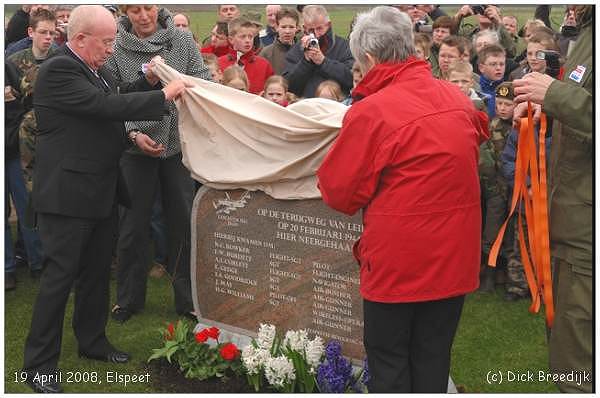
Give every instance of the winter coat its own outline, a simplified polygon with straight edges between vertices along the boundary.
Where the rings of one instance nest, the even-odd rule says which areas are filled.
[[[334,36],[330,28],[327,34],[320,38],[320,42],[324,40],[327,41],[327,49],[324,51],[325,59],[321,65],[317,65],[304,57],[304,49],[301,42],[296,43],[286,54],[286,66],[282,75],[289,81],[289,90],[300,97],[311,98],[315,96],[316,89],[320,83],[326,80],[333,80],[339,83],[344,93],[348,94],[353,86],[353,78],[351,72],[354,62],[347,40],[338,36]]]
[[[249,93],[258,94],[263,91],[265,82],[269,77],[273,75],[273,69],[270,63],[264,58],[255,54],[254,49],[242,55],[237,61],[237,52],[235,55],[231,54],[223,56],[218,59],[219,68],[223,71],[228,67],[237,63],[242,66],[247,75],[249,83]]]
[[[190,32],[184,32],[175,28],[171,14],[166,9],[160,8],[158,15],[158,30],[150,36],[142,39],[137,37],[133,32],[132,24],[126,16],[121,17],[117,24],[117,35],[113,53],[106,63],[106,67],[110,70],[117,81],[129,82],[137,80],[142,72],[142,64],[148,63],[156,56],[161,56],[166,64],[184,74],[208,80],[212,80],[210,72],[203,62],[202,58]],[[126,131],[137,129],[148,135],[156,142],[164,145],[166,149],[159,157],[166,158],[181,152],[179,137],[177,111],[174,101],[168,102],[169,113],[159,121],[126,121]],[[143,154],[136,146],[129,150],[136,154]]]
[[[363,209],[364,232],[352,250],[360,265],[360,292],[369,301],[394,303],[436,300],[461,295],[478,288],[481,239],[481,215],[478,164],[479,144],[488,137],[488,118],[484,113],[476,110],[468,97],[451,83],[434,79],[426,62],[410,56],[405,62],[380,64],[371,69],[353,91],[354,103],[346,113],[340,133],[317,173],[323,200],[333,208],[347,214]]]
[[[581,32],[565,63],[563,81],[556,80],[551,83],[543,102],[543,109],[547,115],[554,118],[552,153],[552,165],[550,197],[550,231],[552,255],[575,266],[583,268],[589,273],[594,266],[593,254],[593,184],[595,151],[594,126],[594,97],[593,93],[595,80],[593,49],[594,36],[593,31],[594,19],[589,15],[589,20],[582,23]]]

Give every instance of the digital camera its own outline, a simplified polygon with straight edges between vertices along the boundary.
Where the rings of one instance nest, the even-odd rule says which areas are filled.
[[[477,15],[484,15],[485,11],[486,5],[474,5],[470,6],[473,12],[473,14]]]
[[[307,48],[319,48],[319,42],[314,33],[310,33],[309,36],[308,45],[307,43]]]
[[[549,50],[540,50],[536,52],[536,57],[538,60],[542,60],[546,61],[546,69],[545,73],[554,78],[557,79],[560,72],[560,53],[555,51]]]

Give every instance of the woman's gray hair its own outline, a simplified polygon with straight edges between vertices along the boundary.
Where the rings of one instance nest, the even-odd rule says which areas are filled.
[[[476,44],[478,39],[482,37],[488,37],[490,41],[494,44],[500,44],[500,37],[498,31],[489,29],[485,29],[485,30],[480,31],[473,36],[473,47],[476,48]]]
[[[400,62],[415,54],[412,21],[408,15],[393,7],[385,6],[378,6],[368,12],[359,14],[349,38],[349,46],[355,60],[363,67],[367,64],[367,53],[376,59],[378,63],[391,62]]]

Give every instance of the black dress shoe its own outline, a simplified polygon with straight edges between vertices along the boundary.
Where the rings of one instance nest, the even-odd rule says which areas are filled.
[[[27,379],[27,384],[31,387],[34,392],[39,393],[63,393],[63,390],[61,386],[58,382],[47,382],[42,384],[40,380],[35,380],[35,381],[30,378]]]
[[[122,307],[117,307],[117,306],[112,310],[111,315],[111,317],[118,322],[123,323],[130,319],[133,314],[131,311],[126,308]]]
[[[16,277],[14,272],[5,272],[5,291],[15,290],[16,286]]]
[[[108,362],[115,363],[125,363],[129,361],[130,355],[127,353],[115,350],[104,354],[99,355],[95,354],[87,353],[80,351],[79,354],[80,357]]]

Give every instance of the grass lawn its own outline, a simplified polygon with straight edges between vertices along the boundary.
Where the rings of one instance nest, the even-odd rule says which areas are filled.
[[[494,295],[477,293],[470,295],[467,299],[453,348],[451,375],[456,384],[468,392],[559,392],[551,383],[531,383],[504,382],[499,385],[486,383],[486,376],[489,371],[532,371],[547,370],[547,350],[543,317],[527,313],[528,302],[508,303],[503,301],[499,291]],[[62,350],[59,366],[63,371],[63,389],[71,393],[110,392],[153,392],[151,385],[146,383],[125,385],[116,383],[107,383],[105,373],[109,370],[131,375],[144,373],[144,364],[152,349],[160,345],[160,337],[157,331],[165,322],[176,320],[171,289],[167,278],[155,279],[149,278],[146,310],[122,325],[109,319],[107,334],[115,346],[132,354],[133,360],[127,365],[114,365],[96,361],[82,360],[77,357],[77,345],[71,326],[73,301],[71,296],[68,304],[64,327]],[[5,393],[31,392],[27,386],[15,381],[15,373],[22,367],[24,342],[30,325],[32,307],[37,291],[37,284],[29,278],[28,271],[19,268],[17,290],[5,293]],[[65,383],[65,376],[69,372],[97,372],[102,383]],[[111,288],[114,298],[115,284],[113,280]]]

